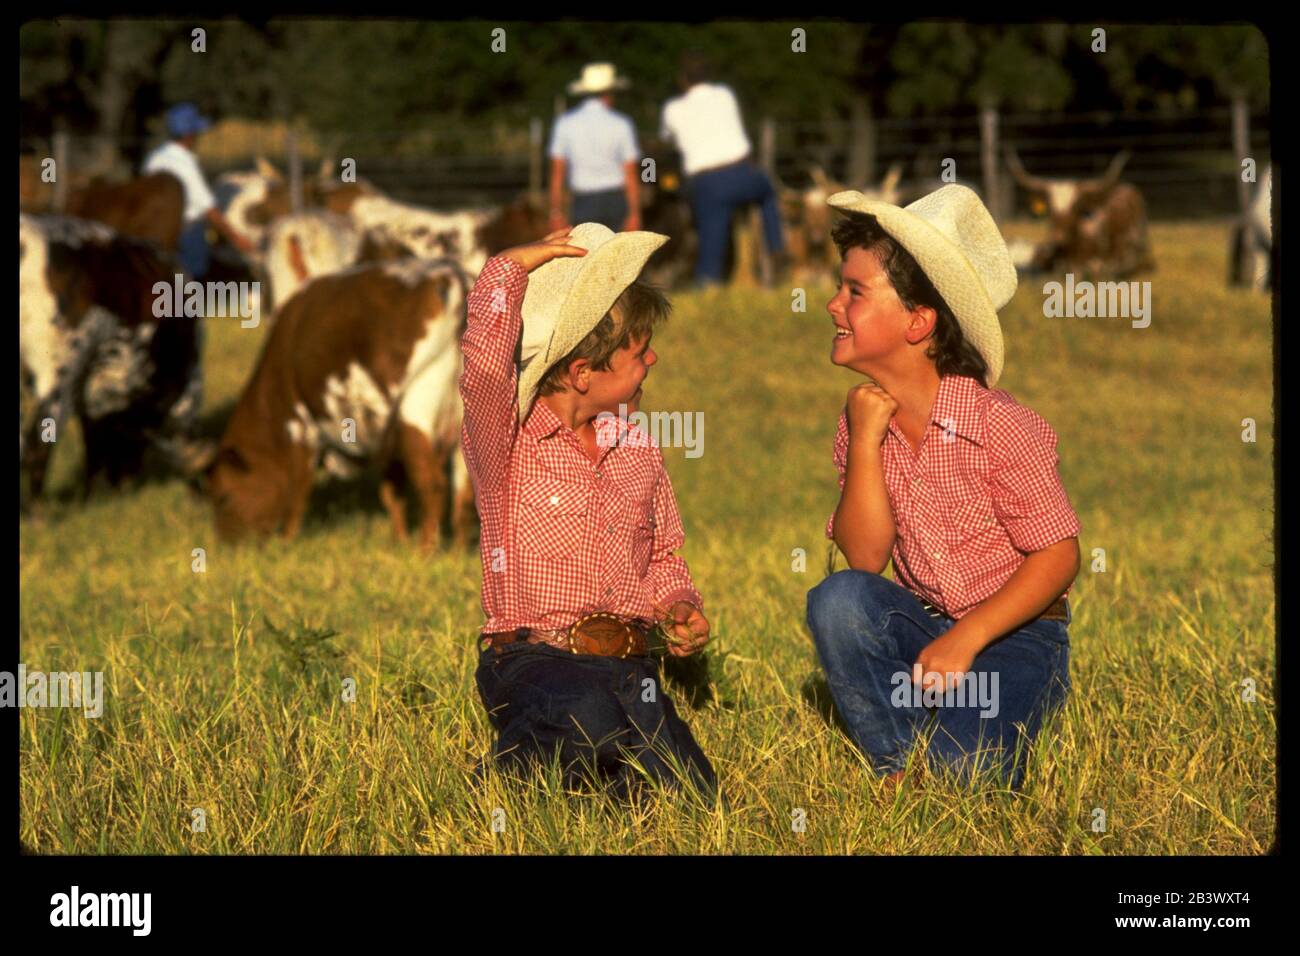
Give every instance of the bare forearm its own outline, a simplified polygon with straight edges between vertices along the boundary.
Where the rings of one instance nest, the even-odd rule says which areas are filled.
[[[553,158],[551,168],[550,195],[550,208],[552,212],[561,212],[563,207],[564,184],[566,169],[564,160]]]
[[[850,440],[845,473],[845,483],[834,520],[834,539],[852,567],[880,574],[887,564],[893,547],[896,531],[885,482],[882,450],[878,442],[865,438],[861,440]]]
[[[1030,554],[999,590],[961,618],[953,630],[960,629],[978,651],[1035,618],[1052,604],[1073,581],[1079,569],[1080,559],[1077,538],[1070,538]]]
[[[638,169],[636,162],[625,163],[625,189],[629,215],[640,212],[640,199]]]

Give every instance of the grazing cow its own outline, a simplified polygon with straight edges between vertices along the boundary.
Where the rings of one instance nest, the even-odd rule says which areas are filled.
[[[154,446],[175,466],[182,468],[201,398],[200,358],[202,327],[195,317],[155,315],[155,283],[172,283],[180,265],[149,242],[118,234],[100,223],[63,216],[20,216],[20,365],[34,392],[35,406],[29,425],[20,432],[20,463],[33,499],[41,495],[50,452],[46,420],[55,439],[63,434],[71,413],[80,419],[85,449],[83,495],[102,474],[112,486],[141,473],[145,451]]]
[[[1119,181],[1119,176],[1130,155],[1126,150],[1118,154],[1100,178],[1085,180],[1035,177],[1027,173],[1014,150],[1008,149],[1006,159],[1016,181],[1030,193],[1034,209],[1044,209],[1050,216],[1050,237],[1036,249],[1031,266],[1036,270],[1076,272],[1121,278],[1156,268],[1148,237],[1145,204],[1140,192],[1131,184]]]
[[[1229,258],[1229,285],[1247,285],[1257,290],[1268,291],[1273,288],[1272,251],[1271,164],[1268,164],[1258,184],[1246,213],[1235,222],[1231,231]]]
[[[454,260],[408,260],[363,264],[312,280],[282,305],[252,377],[239,400],[207,472],[217,532],[226,541],[278,533],[291,540],[300,530],[318,464],[342,478],[352,476],[365,464],[377,464],[383,475],[381,494],[399,541],[407,538],[406,511],[401,485],[413,486],[420,505],[420,544],[427,553],[437,541],[452,484],[451,523],[456,543],[466,543],[473,512],[473,489],[454,462],[463,412],[457,388],[461,365],[459,342],[465,325],[467,278]]]

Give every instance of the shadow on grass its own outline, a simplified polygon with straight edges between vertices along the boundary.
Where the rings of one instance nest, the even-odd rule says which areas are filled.
[[[815,672],[805,679],[801,687],[800,694],[806,704],[816,711],[826,724],[838,729],[852,740],[849,729],[836,708],[824,674]]]

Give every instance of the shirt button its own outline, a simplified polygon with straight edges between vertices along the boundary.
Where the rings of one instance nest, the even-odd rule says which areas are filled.
[[[605,593],[607,596],[612,594],[613,589],[610,587],[605,588]]]
[[[938,552],[932,553],[932,558],[937,562],[942,562],[942,554]]]
[[[595,473],[595,477],[599,479],[603,477],[603,473],[599,470],[598,469]]]
[[[616,531],[613,525],[608,525],[607,528],[608,533],[612,534]]]
[[[551,495],[548,502],[552,505],[558,505],[559,499],[557,495]]]

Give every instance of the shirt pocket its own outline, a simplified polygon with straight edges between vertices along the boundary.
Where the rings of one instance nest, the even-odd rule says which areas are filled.
[[[630,549],[630,556],[633,568],[642,575],[646,572],[652,552],[655,530],[655,521],[651,503],[630,499],[620,494],[621,510],[619,520]]]
[[[999,526],[991,498],[986,495],[977,495],[963,500],[951,511],[949,523],[949,534],[952,547],[962,549],[989,543],[997,538]]]
[[[550,558],[567,558],[575,556],[580,550],[589,510],[590,488],[583,484],[556,479],[528,478],[521,483],[518,501],[518,542],[521,548]]]

